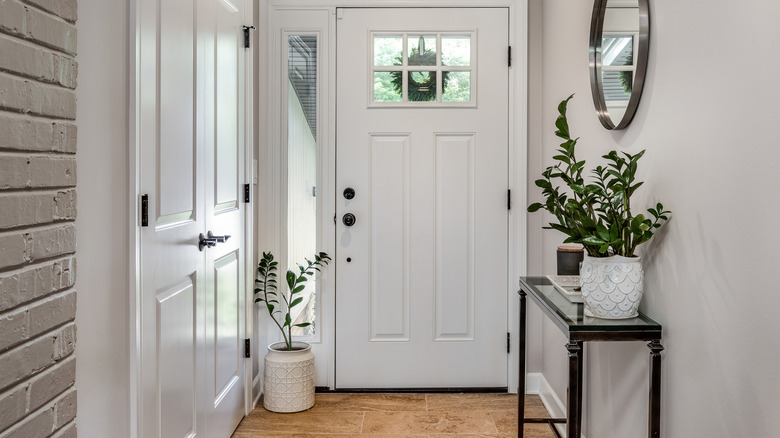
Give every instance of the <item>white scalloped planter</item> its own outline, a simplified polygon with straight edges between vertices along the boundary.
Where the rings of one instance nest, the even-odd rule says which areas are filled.
[[[643,295],[643,273],[640,257],[630,257],[614,256],[603,258],[593,258],[586,255],[582,263],[580,277],[582,293],[585,303],[584,315],[606,319],[626,319],[638,316],[638,308]]]
[[[293,351],[279,350],[285,348],[284,341],[268,345],[268,352],[265,358],[264,385],[263,403],[266,410],[281,413],[300,412],[311,408],[315,402],[315,382],[314,355],[309,344],[302,342],[292,342]]]

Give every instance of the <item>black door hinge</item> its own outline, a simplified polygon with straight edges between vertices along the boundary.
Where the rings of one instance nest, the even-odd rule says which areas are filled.
[[[149,199],[148,195],[144,194],[141,198],[141,227],[148,227],[149,206],[148,208]]]
[[[506,342],[507,340],[506,346],[507,354],[511,353],[510,352],[511,341],[510,334],[511,333],[507,332],[507,337]]]
[[[510,210],[511,210],[511,189],[508,189],[507,192],[507,209]]]
[[[245,350],[244,355],[246,358],[250,358],[251,356],[251,343],[249,338],[248,338],[246,339],[245,340]]]
[[[508,48],[508,66],[511,67],[512,63],[512,48],[510,45]]]
[[[244,47],[249,49],[250,45],[250,30],[256,29],[256,27],[254,26],[242,26],[244,33]]]
[[[251,196],[250,188],[250,184],[245,184],[244,187],[244,202],[246,203],[250,203],[250,194]]]

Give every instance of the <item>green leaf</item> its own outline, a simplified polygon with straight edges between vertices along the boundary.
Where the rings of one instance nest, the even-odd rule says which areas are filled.
[[[596,229],[596,232],[599,238],[601,238],[602,242],[606,242],[610,241],[610,233],[608,229],[604,226],[602,225],[598,225]]]
[[[549,224],[551,228],[562,232],[567,235],[572,236],[576,236],[576,233],[569,228],[567,228],[561,225],[551,223]]]
[[[534,203],[530,205],[529,205],[527,210],[532,213],[537,211],[541,209],[544,206],[540,203]]]
[[[550,182],[548,180],[544,179],[539,179],[535,181],[535,185],[541,188],[552,188],[552,186]]]
[[[644,215],[640,214],[638,215],[632,219],[631,224],[631,228],[634,229],[639,229],[642,224],[645,220],[645,219]]]
[[[296,286],[291,292],[291,296],[293,294],[296,294],[302,292],[306,287],[306,285],[298,285],[300,286]]]
[[[309,322],[304,322],[306,323],[301,323],[295,324],[292,326],[297,327],[307,327],[313,325]]]
[[[606,243],[605,241],[595,236],[589,236],[582,239],[582,242],[589,245],[602,245]]]
[[[292,270],[288,270],[286,275],[286,279],[289,289],[293,289],[295,284],[296,275],[295,274]]]
[[[291,318],[289,312],[285,315],[285,319],[284,326],[286,327],[290,325],[291,323]]]
[[[289,308],[293,308],[294,307],[303,301],[303,297],[298,297],[290,303]]]

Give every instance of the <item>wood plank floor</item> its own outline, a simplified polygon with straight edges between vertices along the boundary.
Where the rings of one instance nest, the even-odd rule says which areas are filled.
[[[261,404],[240,423],[232,438],[350,438],[354,437],[397,438],[449,438],[464,437],[505,438],[517,436],[517,399],[515,395],[501,394],[369,394],[325,393],[316,395],[315,407],[307,411],[293,414],[277,414],[266,411]],[[526,417],[550,417],[538,396],[526,396]],[[555,438],[548,426],[541,424],[525,424],[525,438]]]

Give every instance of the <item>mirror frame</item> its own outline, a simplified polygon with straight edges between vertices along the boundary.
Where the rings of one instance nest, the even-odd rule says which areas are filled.
[[[604,21],[608,0],[594,0],[590,31],[589,49],[591,89],[597,115],[602,125],[609,130],[623,129],[628,126],[634,116],[641,97],[646,73],[649,48],[649,35],[650,29],[648,0],[638,0],[639,12],[639,31],[638,52],[636,58],[636,68],[632,90],[626,110],[621,120],[616,123],[610,117],[602,89],[602,38]]]

